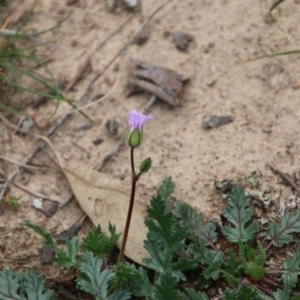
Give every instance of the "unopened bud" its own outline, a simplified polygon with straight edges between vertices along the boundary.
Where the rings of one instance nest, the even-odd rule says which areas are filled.
[[[136,128],[132,130],[133,129],[129,128],[126,134],[126,141],[129,146],[133,148],[139,147],[142,143],[143,139],[143,133],[142,129]]]
[[[152,161],[150,157],[146,159],[141,163],[141,164],[139,168],[140,172],[145,173],[149,171],[151,167]]]

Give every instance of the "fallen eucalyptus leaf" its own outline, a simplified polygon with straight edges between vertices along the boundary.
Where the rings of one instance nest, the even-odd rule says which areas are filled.
[[[83,210],[91,220],[96,227],[100,223],[102,231],[109,236],[108,223],[115,224],[117,233],[123,232],[125,225],[129,203],[130,194],[120,181],[100,172],[88,169],[76,169],[65,167],[61,168],[65,175],[78,202]],[[143,258],[150,257],[149,254],[143,246],[146,235],[148,230],[144,223],[144,217],[135,204],[133,210],[131,224],[127,241],[125,255],[137,263],[144,265]],[[122,234],[116,245],[120,249],[122,242]]]

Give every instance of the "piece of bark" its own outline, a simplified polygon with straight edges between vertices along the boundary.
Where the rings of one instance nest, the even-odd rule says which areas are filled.
[[[41,262],[41,264],[44,264],[51,263],[51,261],[54,256],[54,250],[50,247],[45,245],[42,249]]]
[[[183,83],[187,81],[190,77],[183,75],[179,74],[172,70],[158,66],[154,65],[154,64],[136,59],[131,59],[132,64],[134,65],[134,69],[129,80],[129,84],[147,91],[168,103],[169,105],[173,106],[177,106],[180,102],[179,98],[181,94],[183,86]]]
[[[57,243],[65,243],[67,239],[71,239],[74,236],[80,231],[81,227],[81,225],[74,225],[72,226],[66,230],[63,231],[59,234],[55,236]]]

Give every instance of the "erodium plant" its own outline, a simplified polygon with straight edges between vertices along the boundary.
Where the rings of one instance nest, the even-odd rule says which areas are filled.
[[[59,247],[51,234],[40,227],[29,222],[25,224],[43,236],[45,245],[53,249],[54,255],[52,259],[58,266],[77,270],[76,283],[79,289],[90,294],[97,300],[124,300],[131,299],[160,300],[206,300],[210,299],[227,300],[264,300],[268,299],[283,300],[299,300],[300,251],[296,246],[288,249],[296,249],[283,257],[277,255],[279,249],[295,243],[300,233],[300,209],[285,214],[278,223],[274,221],[263,225],[257,222],[251,203],[252,198],[247,196],[241,186],[234,185],[229,194],[223,194],[226,206],[222,214],[222,225],[205,221],[202,215],[187,203],[171,198],[176,186],[170,176],[165,179],[147,207],[147,216],[145,221],[148,231],[143,247],[149,252],[149,257],[143,259],[146,267],[138,266],[123,259],[134,200],[136,184],[142,174],[150,170],[151,158],[144,159],[136,173],[134,162],[134,150],[142,144],[144,124],[153,118],[131,110],[129,118],[129,128],[126,135],[126,141],[129,147],[132,173],[132,185],[130,201],[121,251],[118,260],[116,255],[112,255],[114,246],[120,236],[115,226],[109,223],[110,236],[105,236],[101,231],[100,225],[91,229],[87,237],[81,241],[76,237],[66,240],[66,248]],[[32,299],[49,300],[54,298],[54,293],[45,287],[45,280],[31,271],[24,274],[17,274],[9,270],[0,271],[0,300],[27,300]],[[269,264],[271,259],[277,259],[276,269]],[[212,290],[219,291],[209,298]]]
[[[131,219],[134,202],[135,196],[136,184],[142,174],[148,172],[151,167],[151,159],[150,157],[144,160],[141,164],[139,169],[139,173],[136,173],[135,169],[134,160],[134,149],[138,147],[142,144],[143,138],[143,127],[145,123],[153,119],[152,115],[147,116],[132,109],[129,114],[129,126],[128,130],[126,134],[126,142],[130,149],[130,156],[132,176],[132,181],[131,194],[126,223],[124,231],[122,245],[120,250],[119,263],[123,260]]]

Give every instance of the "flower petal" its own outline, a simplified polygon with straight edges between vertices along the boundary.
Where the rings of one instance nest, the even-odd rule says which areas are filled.
[[[154,118],[152,117],[154,116],[150,115],[147,116],[134,110],[131,110],[129,116],[129,124],[133,130],[134,129],[137,128],[141,129],[146,122],[147,122]]]

